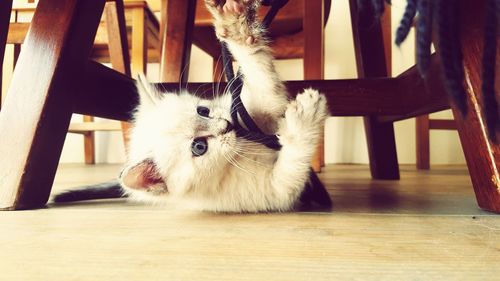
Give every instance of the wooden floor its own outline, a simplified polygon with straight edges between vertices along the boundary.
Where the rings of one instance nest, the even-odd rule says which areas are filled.
[[[480,210],[476,207],[469,178],[464,167],[433,167],[430,172],[417,172],[413,166],[402,166],[402,181],[371,181],[367,166],[333,165],[326,167],[321,176],[327,185],[335,205],[331,212],[312,212],[247,215],[228,215],[190,212],[133,204],[121,200],[61,205],[53,205],[43,210],[0,213],[0,280],[270,280],[500,280],[500,217]],[[111,179],[120,171],[118,166],[102,166],[62,165],[57,176],[54,190]]]

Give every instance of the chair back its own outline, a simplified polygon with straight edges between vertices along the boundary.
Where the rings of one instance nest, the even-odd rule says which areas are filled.
[[[284,35],[293,34],[302,31],[302,25],[304,14],[304,7],[307,3],[305,2],[313,0],[290,0],[280,11],[273,22],[270,32],[271,36],[276,35]],[[197,0],[197,5],[196,9],[195,22],[195,26],[212,26],[212,18],[206,8],[203,0]],[[162,0],[146,0],[148,4],[153,12],[160,12]],[[331,4],[331,0],[324,0],[325,9],[324,15],[325,19],[325,26],[328,19]],[[269,7],[262,7],[259,12],[259,16],[263,18],[269,9]]]

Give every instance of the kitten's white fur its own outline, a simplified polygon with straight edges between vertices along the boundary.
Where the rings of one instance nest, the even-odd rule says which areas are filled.
[[[138,80],[140,103],[135,114],[134,126],[130,135],[129,158],[120,178],[122,185],[133,199],[156,203],[165,202],[207,211],[233,212],[285,211],[291,209],[298,199],[308,178],[310,162],[319,139],[322,126],[327,114],[325,97],[312,89],[306,90],[290,102],[285,88],[274,69],[271,52],[263,35],[263,31],[254,18],[254,14],[260,0],[227,1],[236,6],[243,12],[222,8],[219,1],[205,0],[207,6],[214,17],[216,32],[220,40],[226,42],[235,59],[239,62],[244,79],[244,86],[241,97],[248,111],[261,129],[268,133],[277,133],[280,137],[281,151],[274,151],[262,145],[237,138],[234,131],[225,132],[230,115],[231,98],[229,94],[206,101],[184,92],[179,94],[161,94],[142,79]],[[193,157],[191,150],[192,139],[208,135],[208,150],[203,156]],[[210,108],[210,118],[203,118],[198,115],[196,109],[199,104]],[[144,175],[146,170],[161,181],[143,183]]]

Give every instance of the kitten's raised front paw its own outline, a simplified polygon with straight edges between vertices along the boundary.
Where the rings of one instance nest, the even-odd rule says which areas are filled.
[[[327,105],[325,97],[317,91],[312,89],[308,89],[296,96],[296,100],[291,102],[288,106],[285,115],[288,132],[295,135],[306,135],[309,133],[315,136],[323,126],[324,121],[328,115]]]
[[[214,24],[217,36],[221,41],[228,40],[232,40],[249,45],[254,44],[257,38],[260,38],[261,29],[256,21],[256,11],[260,5],[260,0],[205,0],[206,7],[214,17]]]

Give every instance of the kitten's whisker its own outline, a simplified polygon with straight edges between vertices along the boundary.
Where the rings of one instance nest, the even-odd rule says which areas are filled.
[[[183,68],[183,70],[181,72],[179,79],[179,94],[182,90],[182,80],[184,76],[186,70],[187,70],[189,63],[188,61]],[[185,89],[187,89],[187,80],[186,83]]]
[[[236,103],[234,107],[235,108],[231,108],[230,114],[232,117],[232,115],[235,111],[237,106],[241,105],[242,103],[242,101],[241,101],[237,103]]]
[[[245,169],[244,169],[237,164],[236,165],[236,160],[232,158],[228,155],[223,154],[223,155],[230,164],[239,169],[245,172],[249,173],[254,174],[249,171]]]
[[[194,95],[198,97],[198,94],[197,96],[199,89],[203,86],[207,84],[200,84],[197,88],[193,94]]]
[[[243,74],[239,73],[238,72],[238,76],[237,74],[234,79],[233,84],[238,80],[236,79],[239,79],[243,77]],[[244,83],[243,82],[235,89],[238,91],[243,87]]]
[[[161,82],[159,85],[161,89],[159,89],[161,93],[167,93],[168,91],[167,90]]]
[[[263,168],[267,168],[271,165],[267,165],[261,162],[251,158],[239,153],[235,150],[232,151],[237,155],[250,161],[253,162]]]
[[[237,152],[244,153],[242,154],[255,155],[270,155],[272,154],[271,151],[261,150],[254,149],[256,150],[254,150],[246,148],[245,149],[237,147],[238,148],[235,148]]]
[[[242,74],[240,73],[239,73],[229,81],[228,82],[226,86],[223,91],[224,93],[228,91],[229,88],[230,90],[231,85],[236,82],[236,80],[240,78],[241,76],[242,78]]]
[[[252,171],[248,169],[245,169],[241,162],[238,161],[236,156],[238,155],[230,155],[230,158],[231,156],[233,162],[242,170],[253,175],[255,175],[255,172]]]
[[[216,77],[214,77],[216,84],[214,83],[212,88],[213,90],[213,98],[215,99],[216,94],[220,93],[219,92],[220,86],[221,81],[222,83],[222,78],[225,72],[225,68],[224,63],[222,67],[223,69],[218,78]],[[222,56],[220,54],[217,60],[215,68],[217,69]]]

